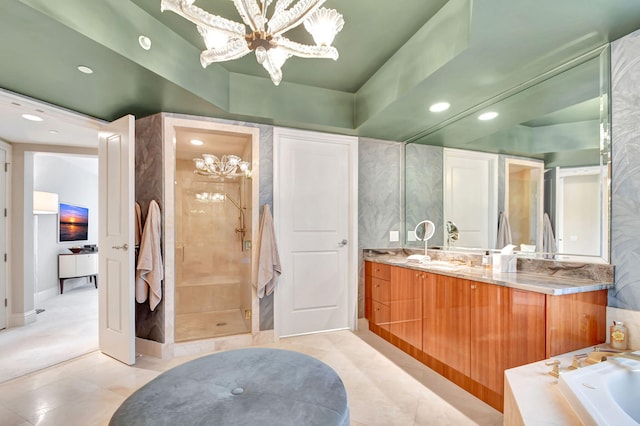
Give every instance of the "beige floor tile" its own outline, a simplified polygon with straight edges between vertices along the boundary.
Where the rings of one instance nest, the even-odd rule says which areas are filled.
[[[335,332],[287,338],[264,346],[296,351],[307,354],[323,361],[337,372],[345,385],[349,402],[351,426],[458,424],[502,425],[501,414],[381,339],[367,331],[359,332],[339,331]],[[164,371],[207,354],[189,355],[166,360],[143,356],[136,358],[136,366],[126,366],[98,351],[48,369],[0,385],[0,424],[19,425],[26,420],[33,424],[52,425],[94,425],[107,424],[112,414],[126,397]]]
[[[51,410],[46,411],[39,416],[36,424],[39,426],[70,426],[107,425],[111,417],[115,411],[125,399],[123,396],[102,389],[101,391],[86,395],[74,401],[68,402]]]
[[[19,426],[32,425],[26,419],[18,415],[6,407],[0,404],[0,425],[5,426]]]

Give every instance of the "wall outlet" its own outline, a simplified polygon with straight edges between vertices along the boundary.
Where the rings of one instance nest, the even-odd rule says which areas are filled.
[[[389,236],[389,241],[392,242],[399,242],[399,231],[390,231]]]
[[[417,241],[415,231],[413,230],[407,232],[407,241],[409,242],[413,242]]]

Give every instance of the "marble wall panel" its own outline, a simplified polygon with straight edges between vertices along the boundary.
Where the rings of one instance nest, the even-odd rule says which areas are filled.
[[[609,303],[611,307],[640,311],[640,274],[638,268],[640,261],[640,43],[640,30],[612,43],[611,61],[612,117],[612,178],[611,261],[615,266],[615,288],[609,293]]]
[[[406,177],[406,232],[414,230],[417,223],[423,220],[429,220],[433,222],[436,228],[434,235],[428,242],[428,246],[444,246],[443,195],[443,147],[415,144],[410,144],[405,147]],[[423,242],[407,242],[407,247],[423,247]]]
[[[384,141],[364,138],[360,138],[358,152],[359,157],[358,186],[358,229],[359,248],[397,248],[402,246],[402,238],[397,242],[389,242],[389,231],[398,231],[402,235],[403,227],[403,144],[396,142]]]
[[[146,217],[150,200],[157,200],[161,210],[164,208],[163,201],[163,172],[164,168],[163,155],[163,145],[161,119],[160,114],[136,120],[135,129],[136,136],[135,151],[135,200],[140,204],[143,219]],[[164,296],[152,312],[148,303],[135,303],[136,336],[142,338],[162,343],[165,343],[165,299]],[[161,289],[163,296],[165,293],[165,284],[163,280]],[[162,232],[164,235],[164,223]]]

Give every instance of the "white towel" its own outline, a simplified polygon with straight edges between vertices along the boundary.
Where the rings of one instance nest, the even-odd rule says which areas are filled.
[[[150,309],[153,311],[159,303],[162,297],[161,282],[164,277],[160,243],[161,237],[161,218],[160,209],[156,201],[152,200],[149,205],[149,208],[143,230],[137,264],[136,271],[136,281],[135,285],[136,301],[139,303],[143,303],[149,298]]]
[[[273,291],[281,272],[280,260],[273,225],[273,220],[268,205],[264,204],[262,218],[259,230],[258,264],[257,283],[257,293],[259,298],[263,298],[266,295],[270,295]]]
[[[500,212],[499,216],[497,237],[496,248],[500,249],[512,243],[512,237],[509,222],[506,213]]]
[[[557,250],[555,237],[551,222],[549,217],[547,213],[544,213],[543,220],[543,252],[545,252],[545,258],[553,258]]]

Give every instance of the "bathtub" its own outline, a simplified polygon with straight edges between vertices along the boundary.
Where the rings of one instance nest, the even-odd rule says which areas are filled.
[[[620,357],[612,357],[598,364],[567,372],[561,373],[558,382],[559,389],[585,425],[610,425],[623,426],[640,424],[640,350],[633,353],[639,359],[628,359]]]

